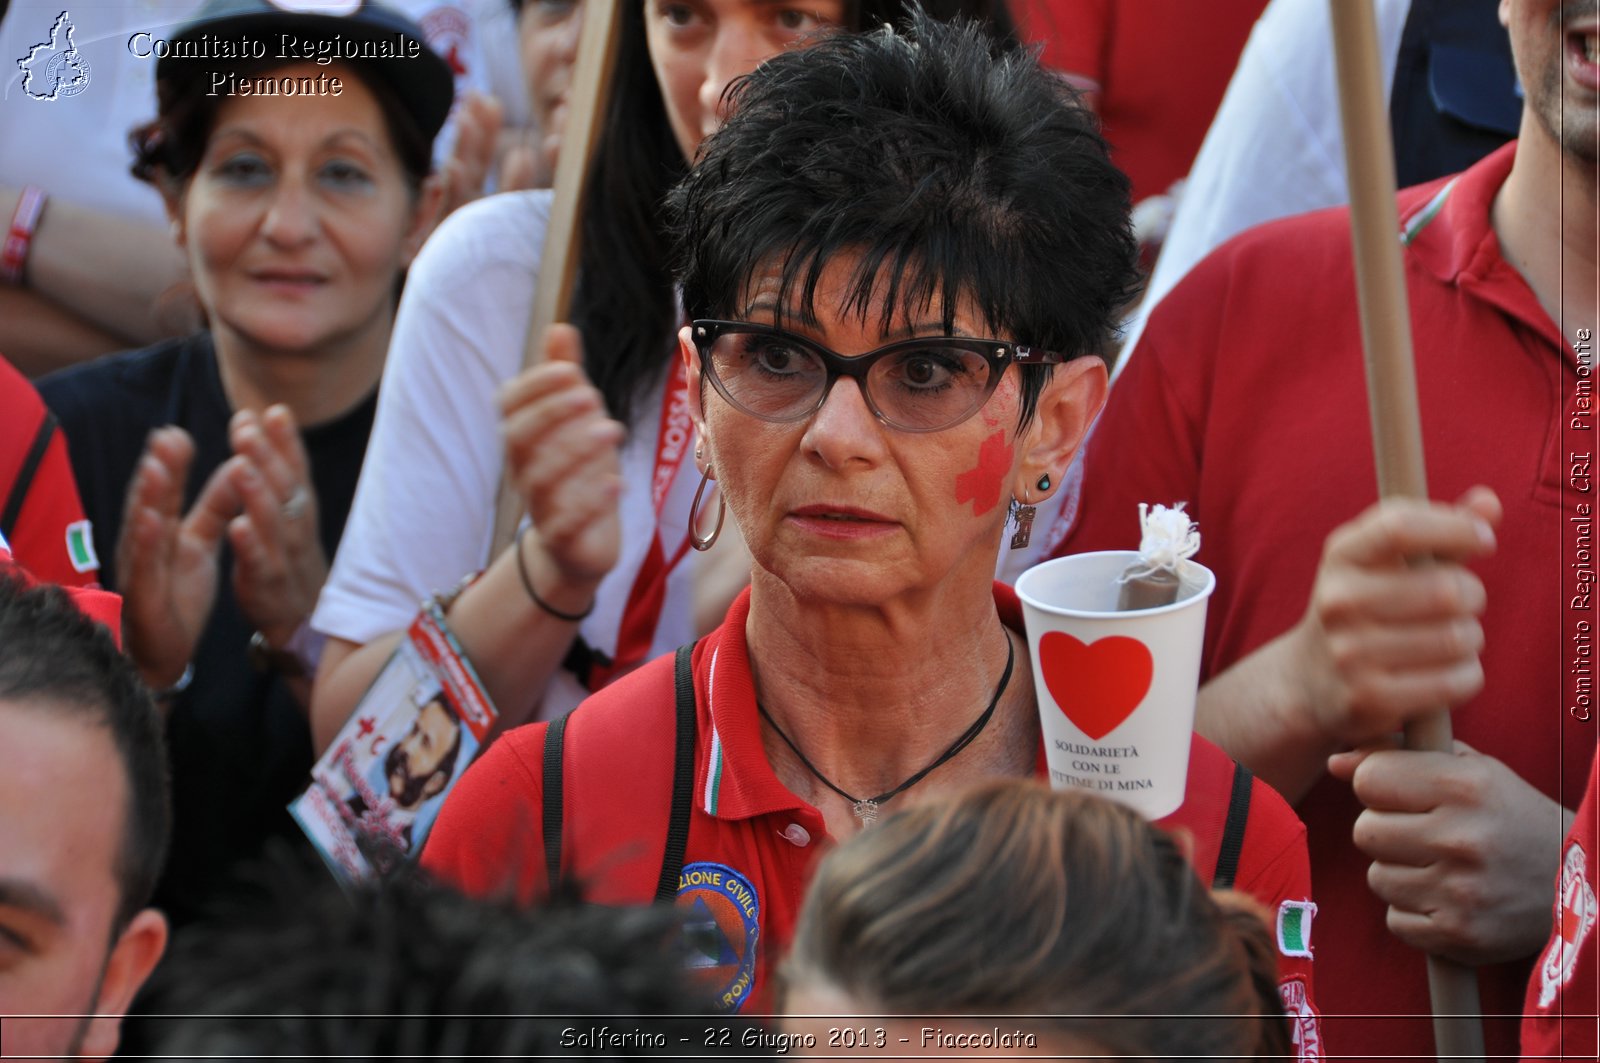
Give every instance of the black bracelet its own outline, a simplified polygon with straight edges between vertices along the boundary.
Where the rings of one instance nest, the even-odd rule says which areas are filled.
[[[595,604],[592,600],[590,605],[581,612],[575,614],[562,611],[555,608],[548,603],[535,591],[527,570],[522,545],[523,539],[532,526],[528,525],[518,536],[514,546],[519,575],[526,592],[532,601],[545,612],[561,620],[576,623],[588,617],[593,611]]]

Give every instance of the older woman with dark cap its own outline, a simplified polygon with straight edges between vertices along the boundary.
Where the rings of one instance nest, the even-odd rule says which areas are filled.
[[[317,649],[305,626],[344,523],[368,436],[401,278],[432,223],[439,194],[430,173],[432,144],[452,104],[451,72],[410,21],[381,5],[353,0],[338,15],[298,12],[261,0],[213,0],[195,21],[175,31],[157,68],[159,115],[135,133],[136,171],[160,189],[207,322],[204,332],[67,371],[43,382],[40,389],[63,423],[106,581],[125,597],[126,645],[151,686],[164,693],[174,768],[176,839],[160,899],[181,920],[204,901],[221,875],[270,835],[295,829],[283,806],[303,784],[312,755],[304,706]],[[252,42],[259,59],[206,59],[202,39]]]
[[[1032,505],[1055,489],[1105,393],[1104,344],[1135,277],[1126,183],[1072,92],[1024,53],[1001,54],[979,30],[915,17],[908,32],[842,36],[769,61],[738,85],[727,125],[707,140],[697,166],[673,196],[687,325],[680,333],[704,492],[713,476],[721,490],[717,514],[701,514],[696,546],[716,538],[726,506],[754,556],[751,585],[711,635],[594,695],[563,724],[509,733],[464,775],[438,819],[423,863],[473,889],[537,897],[553,877],[575,874],[609,902],[673,899],[686,908],[720,999],[730,1007],[764,995],[768,967],[787,947],[800,897],[821,848],[868,827],[878,814],[984,778],[1033,775],[1041,770],[1039,715],[1015,595],[991,581],[1008,510]],[[1303,831],[1282,800],[1242,776],[1249,815],[1231,878],[1267,903],[1309,900]],[[1235,766],[1213,746],[1196,738],[1186,803],[1163,824],[1191,832],[1197,870],[1216,873]]]

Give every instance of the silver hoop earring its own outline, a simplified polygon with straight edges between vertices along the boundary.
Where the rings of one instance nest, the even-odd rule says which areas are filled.
[[[720,489],[717,493],[718,512],[715,525],[709,536],[702,537],[698,530],[700,522],[700,509],[707,484],[711,481],[712,469],[708,467],[703,474],[692,503],[689,521],[691,543],[696,550],[703,552],[711,549],[720,535],[724,522],[726,510]]]

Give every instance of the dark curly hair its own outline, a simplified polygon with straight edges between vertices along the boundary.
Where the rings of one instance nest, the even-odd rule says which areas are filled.
[[[614,1059],[657,1058],[664,1054],[732,1055],[707,1036],[707,1025],[728,1026],[730,1048],[751,1025],[734,1018],[709,1020],[710,996],[683,968],[683,923],[671,907],[621,909],[583,905],[573,892],[531,910],[472,898],[410,871],[345,892],[322,870],[281,849],[255,868],[232,904],[179,936],[149,985],[142,1029],[154,1043],[154,1058],[462,1059],[597,1056]],[[574,1023],[573,1016],[617,1016],[609,1032],[658,1035],[666,1045],[578,1040],[572,1035],[608,1027],[601,1018]]]
[[[1138,288],[1136,245],[1129,225],[1129,180],[1113,166],[1094,117],[1065,82],[1043,68],[1029,51],[1003,48],[966,19],[945,24],[917,10],[903,30],[832,37],[803,52],[777,55],[734,86],[731,118],[703,144],[701,161],[669,198],[684,303],[690,317],[739,317],[746,285],[763,270],[782,266],[781,303],[814,324],[816,288],[823,270],[840,255],[860,255],[844,312],[866,318],[875,297],[881,296],[883,319],[921,313],[940,300],[948,333],[961,296],[970,297],[999,337],[1073,357],[1106,353],[1114,333],[1117,312]],[[1022,420],[1029,419],[1050,367],[1023,372]]]

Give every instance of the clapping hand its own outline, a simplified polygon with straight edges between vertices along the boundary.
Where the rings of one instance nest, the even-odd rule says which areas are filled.
[[[493,96],[468,91],[460,100],[454,112],[454,138],[449,157],[441,168],[443,195],[436,221],[442,221],[449,213],[484,194],[488,177],[494,166],[504,108]]]
[[[311,614],[328,572],[328,562],[320,542],[316,498],[308,460],[292,415],[286,406],[276,405],[259,415],[247,410],[236,413],[230,424],[230,441],[236,455],[226,464],[242,509],[228,524],[227,534],[235,556],[233,584],[240,610],[271,647],[282,648]]]
[[[165,427],[152,432],[129,489],[117,555],[119,589],[123,596],[127,648],[150,686],[160,690],[176,684],[192,658],[216,598],[220,547],[225,536],[234,550],[233,586],[241,611],[272,647],[283,647],[309,616],[328,570],[319,539],[316,506],[307,460],[292,416],[286,407],[274,406],[261,415],[241,410],[230,423],[230,443],[236,453],[213,472],[193,505],[183,514],[182,502],[195,451],[193,440],[181,428]]]
[[[582,600],[617,562],[620,548],[618,501],[621,493],[620,446],[626,433],[623,426],[608,416],[602,397],[583,372],[581,335],[571,325],[554,325],[546,336],[547,361],[521,373],[502,389],[500,400],[509,475],[525,501],[544,553],[573,598]],[[581,610],[582,601],[565,603]]]
[[[177,683],[188,665],[211,610],[216,594],[218,551],[229,522],[242,505],[227,464],[215,471],[186,515],[181,507],[195,448],[191,437],[180,428],[166,427],[152,431],[129,488],[117,550],[118,591],[123,595],[123,622],[127,649],[150,687],[163,690]]]

